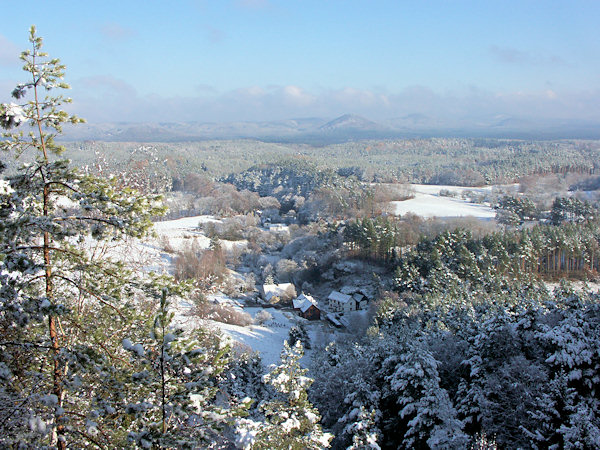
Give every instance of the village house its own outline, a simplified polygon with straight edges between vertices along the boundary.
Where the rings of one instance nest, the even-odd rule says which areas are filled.
[[[264,300],[271,304],[275,304],[281,302],[286,302],[291,300],[296,297],[296,293],[295,286],[291,283],[282,283],[278,284],[266,284],[261,287],[261,295]]]
[[[300,309],[300,316],[306,319],[311,320],[320,320],[320,316],[321,312],[317,305],[309,302],[304,302]]]
[[[359,310],[366,309],[368,306],[368,298],[363,289],[355,286],[348,285],[341,287],[340,291],[341,293],[352,296],[356,303],[356,309]]]
[[[286,224],[280,223],[276,223],[272,224],[267,224],[266,226],[268,230],[272,232],[283,233],[289,233],[289,228]]]
[[[362,310],[367,308],[368,306],[368,301],[366,297],[362,294],[357,292],[352,295],[352,296],[355,302],[356,302],[356,306],[357,310]]]

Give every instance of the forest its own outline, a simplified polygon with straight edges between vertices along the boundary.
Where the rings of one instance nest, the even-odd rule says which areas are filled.
[[[431,449],[596,448],[600,440],[600,300],[598,285],[600,266],[600,142],[438,138],[349,142],[324,146],[266,143],[250,140],[165,143],[70,142],[60,139],[64,128],[84,121],[62,109],[71,101],[63,95],[65,66],[42,51],[43,42],[32,26],[29,49],[20,54],[28,78],[11,92],[15,103],[1,104],[0,260],[0,444],[6,448],[56,448]],[[416,184],[440,185],[439,197],[481,205],[495,212],[495,218],[434,218],[395,214],[390,205],[415,198]],[[226,330],[272,331],[284,327],[282,317],[292,317],[276,364],[266,365],[260,352],[226,334]],[[296,293],[313,298],[323,317],[318,323],[297,317]],[[335,292],[367,303],[362,311],[335,311],[324,299]],[[156,233],[182,218],[194,219],[186,237]],[[126,259],[140,249],[156,251],[170,266]],[[273,301],[260,298],[260,288],[289,284]],[[218,291],[237,306],[210,300]],[[184,327],[183,308],[199,321]],[[491,188],[461,191],[462,198],[452,189],[463,186]]]

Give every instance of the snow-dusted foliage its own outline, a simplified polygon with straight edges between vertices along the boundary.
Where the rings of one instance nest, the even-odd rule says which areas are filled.
[[[395,282],[398,290],[422,293],[429,292],[447,292],[452,286],[465,282],[471,283],[475,288],[485,288],[503,278],[524,278],[549,275],[553,278],[560,276],[569,276],[586,277],[595,271],[600,270],[600,237],[599,221],[589,221],[581,223],[561,223],[555,226],[549,225],[537,225],[531,228],[495,232],[480,238],[473,237],[472,232],[462,229],[443,232],[433,237],[424,238],[413,248],[403,254],[397,264]]]
[[[331,344],[313,362],[314,383],[310,398],[323,414],[324,424],[336,433],[331,448],[346,448],[359,445],[367,448],[435,448],[596,448],[598,440],[600,410],[597,395],[600,378],[600,300],[597,294],[575,293],[565,285],[551,295],[541,286],[534,283],[496,279],[496,284],[488,284],[488,290],[473,290],[471,284],[456,284],[448,290],[418,295],[390,296],[381,302],[373,325],[362,342],[336,342]]]
[[[296,342],[300,341],[304,349],[311,349],[310,337],[309,336],[304,323],[299,323],[299,324],[291,327],[289,331],[289,336],[288,341],[289,345],[293,347],[296,343]]]
[[[400,409],[398,413],[400,421],[394,421],[397,433],[401,430],[406,430],[399,444],[403,448],[422,448],[426,446],[433,448],[463,448],[469,440],[462,431],[462,423],[457,419],[457,415],[446,391],[439,386],[440,379],[437,370],[438,363],[428,351],[424,349],[418,344],[410,343],[401,354],[391,356],[391,374],[385,377],[386,385],[385,396],[394,396]],[[384,361],[384,371],[386,366],[390,365],[390,361]]]
[[[278,397],[274,400],[263,403],[261,408],[265,415],[266,421],[257,436],[252,448],[259,449],[272,449],[276,448],[295,449],[315,449],[328,448],[332,435],[323,432],[320,423],[320,415],[308,400],[307,390],[312,383],[312,379],[305,376],[307,369],[302,369],[298,361],[303,355],[303,348],[299,339],[292,348],[285,342],[281,357],[281,363],[264,376],[264,382],[270,384],[278,392]]]
[[[127,440],[139,446],[190,448],[221,444],[227,440],[225,431],[234,427],[234,417],[239,415],[250,406],[251,399],[246,397],[238,401],[232,396],[223,408],[215,404],[219,384],[224,376],[229,347],[222,345],[218,337],[201,330],[184,334],[183,330],[175,328],[172,323],[174,314],[170,311],[168,287],[161,291],[160,305],[146,339],[134,344],[127,339],[123,341],[123,347],[129,354],[133,388],[121,394],[128,396],[125,412],[130,421]]]
[[[378,408],[378,403],[380,399],[380,394],[377,388],[364,379],[364,374],[359,372],[352,376],[352,384],[353,392],[349,393],[344,399],[343,404],[348,408],[348,412],[338,420],[338,427],[343,426],[341,434],[346,440],[351,438],[351,444],[349,448],[364,448],[379,449],[379,442],[381,435],[381,431],[379,428],[382,418],[382,414]]]
[[[349,418],[355,421],[346,427],[345,432],[352,436],[352,444],[347,448],[354,450],[365,449],[380,450],[380,447],[377,442],[379,435],[378,431],[375,426],[377,411],[373,410],[369,411],[362,405],[357,409],[352,410]]]

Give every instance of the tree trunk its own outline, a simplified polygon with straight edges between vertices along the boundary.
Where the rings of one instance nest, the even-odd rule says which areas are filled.
[[[57,317],[51,314],[48,318],[49,333],[51,344],[51,353],[53,364],[53,385],[52,392],[57,398],[57,406],[56,411],[62,411],[64,395],[62,384],[64,375],[59,361],[60,347],[57,325]],[[52,305],[54,297],[54,293],[52,279],[52,271],[50,249],[50,236],[48,231],[43,231],[43,253],[45,268],[45,292],[48,300]],[[56,428],[52,431],[51,438],[51,445],[55,445],[60,450],[66,450],[65,428],[62,422],[63,414],[58,412],[55,416],[55,422]],[[37,81],[33,74],[34,90],[33,88],[37,115],[36,120],[44,162],[48,163],[48,155],[42,129],[42,121],[37,89]],[[43,218],[49,218],[50,187],[46,180],[44,171],[41,171],[44,183],[43,194]],[[35,65],[35,57],[33,61]]]
[[[51,353],[53,364],[53,385],[52,392],[57,398],[57,410],[62,412],[64,393],[62,385],[63,377],[63,371],[59,360],[60,346],[57,328],[57,318],[53,315],[49,315],[48,319],[49,333],[51,344]],[[43,235],[44,242],[43,247],[43,252],[45,268],[45,288],[46,296],[49,302],[53,303],[54,292],[53,290],[51,260],[50,249],[50,239],[49,234],[46,230]],[[64,438],[65,429],[62,423],[63,413],[55,414],[55,419],[56,428],[52,431],[51,440],[51,445],[55,445],[60,450],[66,450],[66,442]],[[49,188],[47,184],[44,187],[44,216],[48,217]]]

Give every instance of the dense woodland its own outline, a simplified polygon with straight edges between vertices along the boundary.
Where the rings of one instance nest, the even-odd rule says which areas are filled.
[[[399,141],[359,141],[321,147],[241,141],[164,144],[57,143],[64,124],[82,121],[60,109],[67,99],[53,93],[64,88],[64,66],[42,53],[42,41],[31,28],[31,49],[21,54],[30,80],[14,88],[15,103],[0,105],[0,124],[3,128],[0,203],[0,443],[7,448],[320,448],[383,449],[406,448],[596,448],[600,439],[600,297],[589,288],[575,289],[566,280],[596,282],[600,268],[600,222],[597,199],[600,143],[589,141],[534,142],[484,139],[418,139]],[[353,323],[347,333],[324,336],[312,343],[303,327],[292,329],[279,364],[266,369],[257,354],[234,346],[210,329],[183,330],[175,324],[174,298],[195,302],[197,314],[221,315],[221,320],[243,320],[207,303],[204,294],[214,287],[227,288],[227,271],[244,267],[244,287],[232,286],[237,293],[268,281],[291,282],[300,290],[319,292],[342,282],[367,284],[374,293],[364,327]],[[150,240],[152,221],[167,213],[172,217],[213,214],[223,219],[200,229],[212,241],[208,249],[190,248],[173,253],[174,277],[129,267],[105,251],[108,245],[134,238]],[[466,185],[521,182],[518,192],[499,190],[477,200],[497,209],[496,221],[483,222],[471,219],[448,221],[390,214],[387,204],[412,197],[408,182]],[[247,240],[245,251],[226,253],[220,242]],[[269,233],[264,224],[289,224],[289,234]],[[309,368],[300,364],[303,349],[313,346]]]
[[[322,169],[327,168],[345,175],[353,174],[362,181],[392,181],[406,183],[427,183],[471,186],[475,185],[512,183],[524,176],[532,174],[565,173],[598,174],[600,143],[596,141],[574,140],[552,141],[534,141],[490,139],[444,138],[364,141],[349,142],[318,147],[308,145],[267,143],[250,140],[193,142],[185,143],[156,143],[143,145],[153,149],[162,166],[167,167],[174,179],[182,179],[189,173],[209,173],[212,178],[225,177],[262,164],[279,163],[284,160],[307,161]],[[66,154],[77,166],[92,165],[96,154],[107,155],[113,170],[124,168],[134,152],[142,146],[138,143],[104,142],[65,142]]]

